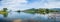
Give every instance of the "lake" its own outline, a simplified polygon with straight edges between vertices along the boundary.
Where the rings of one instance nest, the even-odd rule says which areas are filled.
[[[22,12],[9,12],[7,16],[8,17],[4,17],[1,13],[0,16],[0,22],[3,22],[1,21],[6,22],[10,22],[16,19],[27,20],[32,20],[44,22],[46,21],[47,22],[60,22],[60,21],[56,21],[56,19],[52,17],[53,18],[49,18],[49,15],[51,14],[44,14],[46,15],[40,14],[36,14],[38,13],[33,14]]]

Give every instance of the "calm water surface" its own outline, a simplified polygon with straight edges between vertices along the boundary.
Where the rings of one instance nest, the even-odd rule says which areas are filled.
[[[31,14],[22,12],[18,13],[20,12],[10,12],[6,18],[12,18],[11,19],[15,18],[26,19],[24,18],[28,19],[32,19],[30,18],[38,20],[36,19],[38,18],[43,20],[44,18],[44,20],[48,19],[47,15],[37,14]],[[0,18],[4,18],[6,17],[4,17],[2,16],[4,15],[0,14]]]
[[[22,12],[18,13],[20,12],[11,12],[6,16],[8,17],[4,17],[1,13],[0,15],[0,19],[5,19],[9,20],[18,19],[22,19],[22,20],[27,19],[30,20],[28,19],[37,20],[49,20],[48,17],[48,15],[38,14],[37,13],[33,14],[26,13]]]

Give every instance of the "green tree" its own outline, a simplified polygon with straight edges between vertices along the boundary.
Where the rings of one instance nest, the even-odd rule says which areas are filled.
[[[49,13],[49,9],[46,9],[46,13]]]
[[[6,12],[7,10],[7,8],[3,8],[3,11]]]

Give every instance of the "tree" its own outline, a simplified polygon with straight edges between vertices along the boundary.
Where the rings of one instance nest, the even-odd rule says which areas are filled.
[[[4,13],[6,10],[7,12],[7,8],[3,8]]]
[[[49,13],[49,9],[46,9],[46,13]]]

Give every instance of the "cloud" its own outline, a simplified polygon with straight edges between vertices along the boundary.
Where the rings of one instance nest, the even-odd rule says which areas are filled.
[[[22,3],[27,3],[27,1],[23,0],[4,0],[1,2],[3,7],[5,8],[12,9],[16,9],[20,6],[23,6]]]
[[[49,1],[47,1],[49,2],[43,5],[46,5],[42,8],[60,8],[60,2],[59,2],[55,0],[51,1],[53,0]]]
[[[60,4],[59,0],[4,0],[1,2],[2,8],[5,7],[9,9],[16,10],[20,9],[23,10],[31,8],[60,8]],[[1,7],[1,6],[0,5],[0,7]]]
[[[60,8],[60,2],[59,2],[55,0],[43,0],[39,3],[37,4],[39,4],[38,7],[34,6],[37,8]]]

